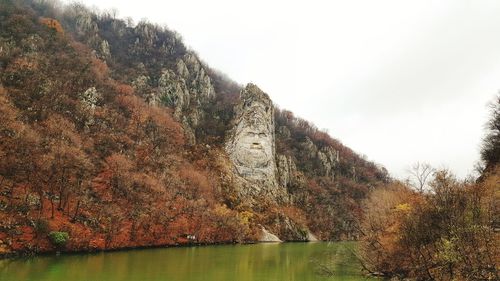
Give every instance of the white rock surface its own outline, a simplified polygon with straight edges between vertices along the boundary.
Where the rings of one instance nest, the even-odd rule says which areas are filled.
[[[278,243],[283,241],[278,238],[280,237],[278,237],[267,230],[263,227],[261,229],[261,235],[259,239],[259,242],[278,242]]]
[[[315,235],[308,230],[307,233],[307,241],[311,242],[315,242],[319,241]]]
[[[286,197],[286,191],[278,185],[276,176],[277,172],[275,157],[274,109],[272,102],[269,97],[256,86],[249,83],[241,93],[240,102],[235,109],[235,118],[233,121],[233,127],[229,133],[226,143],[225,148],[234,166],[236,173],[240,178],[239,182],[242,186],[239,193],[248,199],[258,199],[264,196],[268,199],[276,201],[283,201]]]

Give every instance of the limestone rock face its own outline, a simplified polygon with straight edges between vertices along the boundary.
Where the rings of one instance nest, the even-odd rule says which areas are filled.
[[[296,180],[297,169],[295,163],[291,157],[290,156],[282,155],[277,155],[277,159],[278,179],[279,185],[286,188],[287,187],[294,183]]]
[[[87,129],[90,125],[94,124],[94,118],[95,110],[97,106],[97,104],[101,97],[95,87],[91,87],[81,94],[80,95],[80,102],[83,108],[87,114],[86,119],[84,122],[86,127]]]
[[[276,175],[277,171],[275,157],[274,108],[272,102],[268,96],[256,86],[252,84],[248,84],[245,89],[241,91],[240,102],[235,109],[235,118],[233,121],[233,127],[229,133],[225,148],[234,166],[236,173],[240,178],[241,188],[240,195],[256,199],[258,195],[263,195],[267,198],[276,201],[284,201],[286,196],[286,191],[278,185]]]
[[[152,85],[154,80],[148,76],[142,75],[138,76],[132,83],[136,93],[143,97],[152,106],[162,105],[174,108],[174,115],[178,121],[180,121],[184,128],[185,134],[189,143],[195,144],[195,136],[194,131],[204,117],[203,105],[209,102],[215,95],[215,91],[212,82],[203,65],[194,54],[189,53],[177,60],[175,67],[173,69],[163,69],[159,75],[157,85]],[[148,29],[145,25],[144,35],[148,35]]]
[[[330,146],[319,148],[306,136],[304,143],[301,143],[302,150],[306,157],[312,161],[317,169],[316,172],[319,176],[324,176],[334,178],[335,176],[335,168],[340,160],[339,152]]]
[[[175,111],[175,116],[179,119],[181,115],[187,115],[186,112],[190,107],[191,104],[199,104],[205,99],[212,96],[201,93],[195,89],[190,78],[190,73],[186,65],[182,59],[177,60],[177,66],[175,72],[169,69],[164,69],[162,72],[158,81],[158,94],[164,105],[173,107]],[[211,83],[208,88],[213,89]],[[201,89],[205,91],[205,88]]]
[[[169,70],[164,70],[161,75],[158,82],[158,94],[165,105],[174,107],[174,116],[180,120],[183,110],[189,107],[190,99],[190,94],[187,87],[184,79],[176,75],[173,71]]]
[[[270,232],[263,227],[261,229],[261,234],[259,238],[259,242],[271,242],[276,243],[283,242],[276,235]]]
[[[314,143],[307,137],[306,137],[304,142],[302,143],[301,144],[302,147],[304,152],[308,154],[308,158],[312,158],[316,157],[318,150],[318,149]]]
[[[107,40],[102,40],[99,47],[98,52],[99,57],[105,60],[111,58],[111,53],[109,44]]]
[[[318,239],[312,232],[308,231],[307,232],[307,241],[311,242],[315,242],[319,241]]]
[[[97,91],[95,87],[90,87],[92,88],[88,88],[85,92],[81,94],[80,99],[82,103],[86,109],[93,114],[95,110],[97,103],[100,98],[100,94]]]
[[[211,98],[215,96],[215,91],[210,78],[206,73],[205,69],[202,64],[195,55],[191,53],[187,53],[184,57],[177,62],[177,74],[185,80],[191,94],[201,99],[206,98]]]
[[[322,172],[324,176],[328,176],[334,178],[334,169],[336,165],[339,161],[339,152],[335,150],[331,147],[328,146],[323,148],[317,152],[317,157],[320,163],[320,167],[322,168]]]
[[[171,70],[164,70],[161,75],[158,84],[158,94],[163,104],[174,108],[174,115],[183,125],[187,138],[190,143],[195,143],[194,131],[204,116],[204,113],[201,108],[203,104],[210,101],[215,95],[215,90],[210,77],[206,73],[203,65],[194,54],[189,53],[176,62],[175,72]]]

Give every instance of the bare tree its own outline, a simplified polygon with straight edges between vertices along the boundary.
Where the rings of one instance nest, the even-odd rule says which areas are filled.
[[[433,174],[434,170],[430,164],[417,162],[417,163],[413,164],[411,167],[408,171],[410,175],[409,182],[418,192],[423,193],[426,188],[429,177]]]

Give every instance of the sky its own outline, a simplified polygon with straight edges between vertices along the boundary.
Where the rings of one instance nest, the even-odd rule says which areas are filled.
[[[136,23],[142,19],[166,26],[182,35],[184,42],[212,67],[221,71],[240,84],[255,83],[268,94],[276,104],[315,124],[318,128],[327,130],[332,136],[368,159],[386,167],[394,177],[403,179],[408,176],[408,169],[416,162],[426,162],[437,168],[448,168],[461,178],[470,174],[479,158],[480,144],[489,115],[487,105],[498,94],[500,86],[500,0],[420,0],[416,1],[396,0],[341,0],[307,0],[256,0],[248,1],[226,0],[125,1],[121,0],[85,0],[84,4],[103,10],[115,8],[120,18],[131,17]]]

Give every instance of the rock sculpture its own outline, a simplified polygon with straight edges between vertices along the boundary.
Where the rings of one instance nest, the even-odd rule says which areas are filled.
[[[276,201],[283,201],[286,196],[286,191],[278,185],[276,175],[274,120],[274,108],[272,102],[269,97],[254,84],[248,84],[244,90],[242,90],[240,103],[235,107],[235,117],[233,127],[229,134],[225,148],[234,166],[236,173],[240,178],[240,183],[243,185],[239,193],[243,195],[248,195],[255,198],[259,195],[265,195],[269,198]]]

